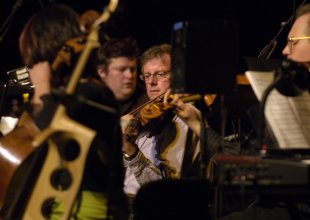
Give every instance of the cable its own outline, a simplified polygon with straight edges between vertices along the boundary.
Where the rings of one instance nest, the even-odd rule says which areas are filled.
[[[23,0],[17,0],[13,6],[13,9],[9,15],[5,20],[3,24],[1,25],[0,32],[0,43],[2,42],[9,29],[10,28],[15,15],[17,10],[21,7],[22,3]],[[44,7],[42,0],[38,0],[41,7],[41,8],[45,8]]]
[[[16,12],[21,6],[22,4],[22,0],[17,0],[13,6],[13,10],[12,11],[4,22],[0,29],[0,32],[4,32],[0,35],[0,42],[2,42],[11,25]]]
[[[295,1],[294,2],[293,9],[293,13],[290,17],[286,22],[281,22],[280,28],[276,35],[275,36],[260,52],[258,56],[258,58],[269,59],[275,48],[277,44],[277,39],[283,31],[285,27],[293,21],[295,14],[295,12],[297,10],[306,3],[306,0],[303,0],[303,1],[298,7],[295,11]]]

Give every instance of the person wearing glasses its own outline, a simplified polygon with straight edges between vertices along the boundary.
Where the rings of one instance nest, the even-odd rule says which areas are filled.
[[[273,219],[292,220],[296,219],[303,220],[310,219],[310,210],[309,199],[306,194],[304,198],[300,198],[301,201],[292,200],[291,201],[289,197],[285,198],[285,192],[283,192],[284,194],[280,196],[286,199],[285,201],[275,202],[268,202],[268,205],[265,200],[265,202],[255,204],[249,208],[241,211],[232,213],[220,218],[220,220],[238,220],[255,219],[259,220],[268,219]],[[308,68],[310,68],[310,5],[309,3],[302,6],[296,11],[295,16],[295,20],[288,34],[287,43],[281,53],[288,58],[287,59],[304,64]]]
[[[152,47],[145,51],[140,58],[141,64],[141,79],[145,82],[146,92],[150,100],[157,100],[160,96],[163,104],[167,104],[169,98],[169,104],[172,108],[164,112],[160,117],[146,121],[140,117],[141,111],[136,115],[127,114],[121,118],[123,137],[124,164],[126,169],[124,188],[126,194],[134,196],[142,185],[151,181],[166,179],[177,179],[191,177],[199,177],[200,173],[199,158],[199,143],[201,115],[200,111],[191,104],[185,103],[181,100],[182,94],[177,94],[171,95],[171,78],[173,74],[171,71],[171,57],[172,47],[167,44],[160,44]],[[205,130],[209,148],[207,150],[210,158],[221,147],[221,137],[206,124]],[[239,153],[239,147],[224,142],[223,152],[234,154]],[[142,125],[134,136],[129,132],[132,128],[132,122],[138,120]]]
[[[126,114],[135,109],[147,101],[149,100],[145,93],[145,88],[141,81],[138,81],[138,62],[139,50],[137,43],[135,39],[131,37],[126,37],[124,38],[114,38],[104,43],[99,49],[97,53],[96,60],[97,72],[101,79],[113,92],[115,97],[118,102],[120,109],[121,115]]]
[[[296,18],[294,22],[288,35],[288,39],[287,44],[283,50],[282,52],[284,56],[293,61],[302,63],[308,68],[310,68],[310,23],[309,25],[310,19],[310,4],[306,4],[299,8],[296,12]]]

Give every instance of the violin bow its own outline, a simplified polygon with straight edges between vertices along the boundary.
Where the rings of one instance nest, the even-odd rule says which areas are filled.
[[[46,142],[48,144],[47,149],[47,154],[26,205],[22,219],[28,220],[39,219],[48,219],[48,215],[47,211],[52,201],[60,201],[65,209],[60,219],[66,220],[70,218],[71,212],[81,184],[88,152],[91,144],[96,134],[95,131],[71,119],[66,115],[64,106],[61,103],[58,107],[49,127],[45,129],[36,136],[32,143],[33,147],[44,147]],[[105,9],[99,19],[94,23],[88,36],[86,44],[73,71],[72,75],[65,90],[67,94],[72,95],[75,91],[80,78],[88,60],[92,50],[100,46],[98,32],[101,24],[107,22],[112,14],[116,9],[118,4],[118,0],[110,0],[109,4]],[[60,148],[72,148],[78,152],[73,158],[69,158],[60,152]],[[60,176],[66,175],[68,181],[65,183],[59,182]]]

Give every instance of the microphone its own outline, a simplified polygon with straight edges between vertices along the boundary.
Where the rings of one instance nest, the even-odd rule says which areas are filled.
[[[287,59],[282,61],[281,65],[276,69],[274,79],[275,83],[277,81],[275,88],[277,89],[277,91],[286,96],[296,96],[301,95],[304,91],[308,90],[309,92],[310,84],[310,75],[309,71],[303,64],[295,62]]]
[[[280,28],[279,30],[274,37],[260,52],[258,56],[258,58],[267,59],[269,59],[272,54],[274,50],[277,45],[277,39],[283,31],[287,25],[290,25],[293,20],[295,15],[294,12],[293,15],[291,15],[287,21],[283,22],[280,23]],[[305,4],[307,0],[303,0],[303,1],[298,7],[295,11],[296,11]]]

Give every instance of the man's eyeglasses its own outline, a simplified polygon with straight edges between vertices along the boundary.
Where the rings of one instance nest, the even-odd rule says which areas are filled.
[[[290,52],[292,52],[293,48],[293,46],[297,44],[299,42],[297,41],[303,40],[310,39],[310,36],[305,36],[301,37],[289,37],[287,41],[287,44]]]
[[[152,76],[156,78],[158,81],[165,80],[170,76],[170,71],[158,71],[160,72],[150,73],[145,73],[140,75],[141,80],[146,81],[146,82],[150,80]]]

